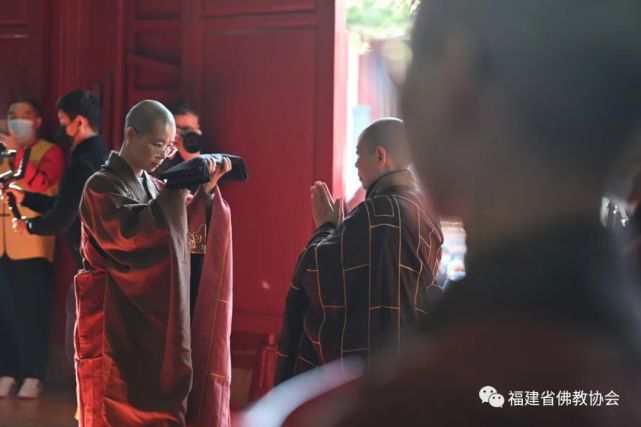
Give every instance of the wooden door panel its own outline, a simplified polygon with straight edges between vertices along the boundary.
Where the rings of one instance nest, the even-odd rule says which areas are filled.
[[[292,271],[301,250],[313,231],[310,202],[310,187],[315,179],[326,180],[331,187],[341,184],[336,180],[341,163],[340,151],[345,130],[337,126],[341,112],[336,113],[337,99],[345,93],[335,94],[336,82],[342,77],[335,67],[337,30],[341,25],[342,1],[286,0],[187,0],[182,15],[183,58],[181,67],[183,92],[201,111],[201,122],[211,150],[240,154],[247,160],[250,171],[250,181],[242,184],[232,183],[224,185],[223,192],[231,207],[234,232],[234,312],[233,327],[235,331],[274,333],[279,332],[283,307]]]
[[[257,14],[299,11],[311,11],[315,9],[315,0],[244,0],[240,1],[236,0],[202,0],[203,8],[203,15],[208,16],[239,15],[246,14]],[[320,0],[324,2],[329,0]]]
[[[174,0],[135,0],[135,15],[136,19],[177,19],[180,17],[182,5],[180,1]]]
[[[203,113],[202,121],[206,135],[212,135],[209,149],[238,154],[246,158],[251,176],[249,183],[225,186],[224,193],[233,211],[235,270],[235,321],[242,321],[243,313],[265,314],[278,324],[284,296],[282,290],[288,287],[290,274],[311,225],[311,209],[308,201],[310,184],[314,177],[314,158],[315,62],[312,53],[315,43],[314,28],[283,29],[240,32],[209,32],[205,34],[204,86]]]
[[[3,114],[9,101],[17,96],[33,96],[45,102],[48,95],[48,86],[44,83],[48,74],[47,50],[45,36],[48,29],[46,17],[48,10],[46,2],[34,0],[27,0],[19,2],[7,0],[0,0],[0,55],[2,62],[0,68],[0,81],[5,83],[0,86],[0,110]]]

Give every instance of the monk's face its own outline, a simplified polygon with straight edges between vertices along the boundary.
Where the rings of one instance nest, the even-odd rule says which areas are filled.
[[[132,148],[130,161],[134,163],[136,167],[151,173],[175,150],[173,143],[176,133],[176,129],[173,124],[160,121],[156,121],[150,132],[142,134],[132,127],[128,128],[127,133]]]
[[[367,189],[381,174],[383,165],[377,154],[377,150],[371,150],[361,137],[357,146],[357,159],[355,165],[358,171],[358,175],[364,189]]]

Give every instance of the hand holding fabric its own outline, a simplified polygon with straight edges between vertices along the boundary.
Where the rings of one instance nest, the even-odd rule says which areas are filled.
[[[215,160],[211,158],[207,158],[206,161],[208,165],[209,170],[210,180],[202,185],[204,190],[210,193],[215,189],[219,180],[227,173],[232,170],[232,165],[230,159],[226,157],[223,157],[223,163],[221,166],[217,166],[217,164]]]

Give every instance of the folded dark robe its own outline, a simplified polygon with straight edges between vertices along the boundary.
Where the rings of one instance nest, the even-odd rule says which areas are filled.
[[[193,188],[210,180],[206,159],[214,159],[218,165],[221,165],[223,157],[228,157],[233,165],[231,171],[224,176],[222,180],[246,181],[248,178],[248,173],[246,165],[244,161],[241,157],[227,154],[203,154],[195,158],[181,163],[169,169],[160,175],[160,179],[166,180],[166,188]]]

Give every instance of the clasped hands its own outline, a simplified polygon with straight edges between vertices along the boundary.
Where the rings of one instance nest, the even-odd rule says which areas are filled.
[[[314,222],[317,228],[326,222],[330,222],[336,225],[342,223],[344,216],[343,204],[341,198],[334,199],[325,182],[317,181],[311,188],[311,196],[312,210]]]

